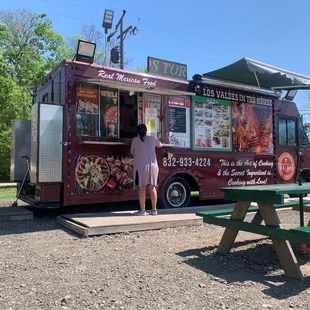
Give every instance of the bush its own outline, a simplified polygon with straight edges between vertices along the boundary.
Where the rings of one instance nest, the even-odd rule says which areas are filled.
[[[11,153],[10,155],[11,137],[11,130],[12,129],[8,128],[6,130],[2,130],[0,133],[0,176],[9,176],[10,174],[10,161]]]

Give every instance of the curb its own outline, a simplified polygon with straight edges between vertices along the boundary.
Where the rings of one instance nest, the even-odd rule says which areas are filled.
[[[17,183],[0,183],[0,189],[3,188],[13,188],[17,187]]]

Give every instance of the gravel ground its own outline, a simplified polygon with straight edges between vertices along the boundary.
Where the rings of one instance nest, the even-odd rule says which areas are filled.
[[[53,216],[36,218],[32,221],[8,222],[0,224],[0,309],[28,310],[43,309],[79,309],[209,309],[234,309],[238,310],[261,309],[310,309],[310,279],[309,255],[297,257],[308,276],[304,282],[284,277],[270,240],[249,233],[241,232],[238,237],[236,245],[228,255],[224,256],[215,253],[224,229],[211,225],[184,227],[154,231],[102,236],[83,239],[57,225]],[[282,211],[278,214],[285,227],[298,225],[298,213],[293,211]]]
[[[0,207],[10,207],[10,205],[16,200],[14,199],[0,199]],[[26,206],[28,205],[24,202],[20,200],[18,200],[18,206]]]

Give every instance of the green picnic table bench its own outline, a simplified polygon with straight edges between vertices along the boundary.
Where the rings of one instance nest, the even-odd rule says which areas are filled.
[[[226,200],[237,201],[234,209],[216,210],[196,213],[197,216],[203,217],[203,222],[220,226],[226,228],[217,251],[220,253],[225,254],[229,252],[240,230],[267,236],[271,238],[281,264],[286,275],[294,278],[303,279],[303,276],[297,262],[296,258],[289,241],[310,245],[310,226],[303,226],[303,206],[309,204],[310,201],[303,201],[303,195],[310,193],[310,184],[305,183],[301,185],[297,184],[282,184],[255,186],[222,188]],[[289,207],[292,208],[298,206],[300,209],[300,216],[301,226],[293,229],[287,229],[283,228],[278,217],[276,210]],[[284,202],[284,194],[299,194],[299,201]],[[251,222],[244,222],[244,219],[248,212],[255,212],[255,216]],[[230,214],[230,218],[222,218]],[[260,225],[264,221],[266,225]],[[252,205],[257,202],[258,206]]]

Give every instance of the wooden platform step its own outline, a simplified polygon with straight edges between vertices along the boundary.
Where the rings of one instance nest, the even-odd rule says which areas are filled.
[[[200,225],[203,223],[203,219],[191,213],[185,214],[165,214],[154,216],[149,215],[145,216],[134,216],[127,212],[112,214],[102,213],[83,215],[84,214],[74,215],[63,215],[57,217],[57,223],[71,230],[84,237],[99,235],[129,232],[160,229],[191,225]]]

